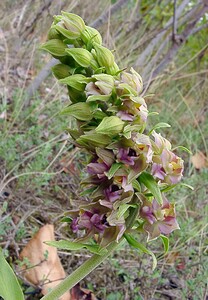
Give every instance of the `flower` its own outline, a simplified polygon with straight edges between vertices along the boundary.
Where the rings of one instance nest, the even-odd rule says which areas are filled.
[[[173,184],[177,184],[181,179],[183,175],[184,166],[183,161],[181,158],[176,155],[171,151],[166,149],[164,149],[159,157],[154,157],[152,161],[156,160],[157,162],[158,163],[153,163],[152,168],[152,174],[163,182],[167,183],[171,185]]]
[[[175,207],[174,204],[169,203],[167,199],[164,196],[163,204],[159,205],[157,201],[155,199],[151,202],[146,200],[144,200],[143,204],[140,210],[140,215],[145,221],[143,228],[148,234],[148,240],[152,240],[156,238],[161,234],[169,234],[173,231],[180,228],[176,219],[175,211]]]
[[[137,159],[136,151],[134,149],[130,148],[120,148],[118,152],[117,157],[118,161],[122,162],[127,165],[134,165],[135,161],[136,157]]]
[[[99,232],[104,232],[105,228],[107,227],[106,218],[104,214],[99,215],[98,210],[96,213],[96,210],[93,212],[85,210],[80,210],[79,215],[78,217],[74,218],[71,224],[72,231],[76,233],[79,230],[87,230],[89,234],[89,232],[90,232],[97,233],[95,232],[101,233]]]
[[[121,82],[125,84],[127,84],[136,91],[137,94],[139,94],[141,93],[143,88],[143,84],[141,76],[132,68],[130,70],[131,73],[126,72],[122,72],[121,75]],[[120,85],[121,88],[124,85]]]

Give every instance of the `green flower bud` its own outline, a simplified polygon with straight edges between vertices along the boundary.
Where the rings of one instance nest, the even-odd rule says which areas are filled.
[[[92,55],[88,50],[81,48],[69,48],[71,49],[66,49],[66,53],[69,55],[71,55],[76,62],[81,66],[85,67],[89,67],[92,60],[94,59]]]
[[[108,74],[114,75],[113,76],[118,74],[118,72],[119,74],[121,70],[120,70],[118,66],[114,61],[114,63],[111,67],[107,68],[107,70]]]
[[[58,64],[56,65],[51,68],[54,75],[57,79],[62,79],[69,76],[72,72],[72,67],[71,69],[68,65],[62,64]]]
[[[55,39],[61,39],[61,36],[59,32],[54,28],[50,28],[49,32],[48,33],[48,40]]]
[[[56,24],[51,27],[54,28],[66,37],[70,39],[75,39],[79,38],[81,34],[85,29],[85,24],[82,18],[77,15],[71,13],[63,12],[62,10],[62,16],[57,16],[61,18],[58,18],[58,20],[56,15],[55,19],[56,21],[59,20],[61,20]]]
[[[103,67],[109,68],[113,66],[114,64],[114,56],[110,50],[105,47],[102,46],[97,43],[93,43],[93,46],[96,52],[97,60],[100,66]]]
[[[127,84],[133,88],[137,93],[141,93],[143,88],[143,84],[141,76],[132,68],[130,70],[131,74],[126,72],[122,72],[121,77],[122,82],[126,83]]]
[[[105,117],[98,126],[95,130],[98,133],[105,134],[109,136],[114,136],[122,132],[122,131],[124,127],[124,123],[119,117],[115,116],[111,116],[109,117]]]
[[[72,75],[63,79],[60,79],[59,82],[62,83],[66,84],[71,87],[81,92],[85,90],[85,85],[91,81],[91,78],[85,77],[84,75],[80,74],[75,74],[73,75]]]
[[[53,55],[53,56],[58,57],[62,57],[66,55],[65,51],[66,47],[66,46],[61,40],[57,39],[51,39],[43,44],[40,48],[41,49],[46,51]]]
[[[85,26],[85,30],[82,32],[81,37],[81,38],[86,45],[90,42],[95,42],[100,45],[102,44],[102,38],[99,32],[94,28],[87,26]]]
[[[98,74],[91,76],[97,80],[94,84],[95,84],[96,88],[97,87],[101,94],[107,95],[111,94],[114,87],[115,80],[114,80],[113,76],[106,74]]]

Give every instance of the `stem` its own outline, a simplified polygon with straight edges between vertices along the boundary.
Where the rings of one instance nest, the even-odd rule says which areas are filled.
[[[123,237],[118,241],[120,242],[113,242],[106,248],[108,251],[102,255],[98,255],[96,254],[94,255],[79,267],[71,274],[67,277],[50,292],[39,300],[55,300],[57,299],[77,284],[106,259],[121,243],[124,239],[124,237]],[[136,209],[131,207],[129,216],[126,221],[126,225],[127,229],[131,228],[134,223],[138,213],[138,206]]]
[[[107,248],[108,252],[102,255],[98,255],[96,254],[94,255],[79,267],[71,274],[67,277],[58,285],[50,292],[48,294],[41,298],[41,300],[55,300],[62,296],[62,295],[78,283],[106,259],[120,244],[123,239],[122,237],[119,241],[119,243],[115,242],[111,243]]]

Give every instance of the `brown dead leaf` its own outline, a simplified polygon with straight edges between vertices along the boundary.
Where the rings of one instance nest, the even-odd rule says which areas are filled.
[[[202,153],[204,152],[199,151],[191,157],[191,160],[193,164],[196,169],[201,169],[207,167],[208,167],[208,158]]]
[[[31,268],[23,267],[24,271],[24,277],[30,282],[35,285],[41,286],[43,295],[47,294],[47,293],[64,279],[66,275],[61,263],[57,254],[57,249],[47,245],[43,243],[46,241],[54,241],[54,226],[47,224],[40,229],[29,242],[25,247],[20,254],[20,259],[27,258],[30,262],[33,267]],[[70,292],[66,292],[59,300],[71,300]]]
[[[78,283],[71,291],[71,300],[95,300],[97,299],[91,291],[87,289],[82,288]]]

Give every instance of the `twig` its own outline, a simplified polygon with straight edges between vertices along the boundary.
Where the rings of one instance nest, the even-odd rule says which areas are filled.
[[[177,23],[176,10],[176,4],[177,0],[174,0],[174,3],[173,16],[172,32],[172,41],[175,42],[176,38],[177,30],[177,26],[176,21]]]

